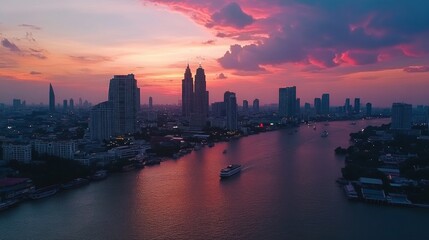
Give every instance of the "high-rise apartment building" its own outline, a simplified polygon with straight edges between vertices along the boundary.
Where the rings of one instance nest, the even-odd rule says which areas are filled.
[[[293,87],[279,88],[279,115],[289,117],[295,117],[296,115],[296,88],[294,85]]]
[[[229,130],[237,130],[238,128],[237,109],[237,102],[235,93],[227,91],[224,95],[224,99],[226,108],[226,128]]]
[[[254,114],[255,113],[259,113],[259,99],[254,99],[252,109]]]
[[[318,115],[322,114],[321,113],[322,107],[321,98],[316,98],[314,99],[314,103],[315,113]]]
[[[411,104],[401,103],[393,103],[392,106],[391,127],[392,130],[410,130],[412,126],[412,106]]]
[[[90,116],[90,125],[89,123],[90,131],[90,135],[92,140],[97,140],[99,141],[106,140],[113,136],[113,116],[114,118],[113,110],[113,106],[112,102],[106,101],[96,105],[91,109]]]
[[[115,135],[121,135],[126,134],[135,133],[137,129],[137,115],[140,105],[140,90],[137,86],[137,81],[132,73],[127,75],[116,75],[110,80],[109,89],[108,100],[112,103],[113,107],[113,129],[112,133]]]
[[[193,107],[193,80],[191,71],[189,67],[189,65],[188,64],[184,74],[184,78],[182,81],[182,116],[186,117],[190,117]]]
[[[328,93],[324,93],[323,95],[322,93],[321,106],[321,112],[323,115],[327,115],[329,114],[330,104],[330,97]]]
[[[55,94],[52,86],[50,83],[49,88],[49,110],[50,112],[54,112],[55,110]]]

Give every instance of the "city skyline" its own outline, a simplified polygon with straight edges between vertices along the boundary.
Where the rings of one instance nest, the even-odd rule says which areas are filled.
[[[421,1],[415,1],[404,4],[399,1],[375,4],[370,1],[359,2],[347,1],[324,3],[309,1],[304,3],[268,1],[262,3],[243,1],[182,1],[178,3],[163,0],[118,2],[107,0],[101,5],[95,1],[58,2],[46,0],[35,4],[29,1],[5,1],[0,13],[0,53],[3,57],[0,61],[0,102],[9,103],[15,98],[26,99],[28,104],[47,103],[45,85],[50,82],[54,86],[57,99],[83,98],[97,104],[107,98],[107,82],[112,75],[134,73],[141,89],[142,102],[147,103],[149,95],[154,97],[158,104],[177,104],[180,98],[183,69],[188,62],[193,68],[200,62],[205,68],[211,103],[221,100],[226,89],[237,93],[238,101],[257,98],[264,104],[277,103],[275,91],[284,86],[296,86],[302,103],[313,101],[314,97],[330,92],[330,105],[342,105],[345,98],[361,98],[363,102],[371,102],[376,107],[389,107],[392,102],[408,102],[414,105],[427,105],[426,92],[429,75],[429,48],[425,40],[429,33],[428,16],[423,10],[428,3]],[[155,20],[158,24],[146,24]]]

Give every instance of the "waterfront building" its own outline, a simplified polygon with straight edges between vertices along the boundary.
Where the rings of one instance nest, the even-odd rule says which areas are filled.
[[[89,125],[90,131],[90,136],[92,140],[96,140],[100,141],[108,139],[113,136],[113,106],[112,102],[106,101],[96,105],[91,109],[90,114],[90,121]]]
[[[188,64],[185,71],[184,75],[184,79],[182,81],[182,116],[187,117],[189,118],[192,112],[193,106],[193,80],[191,71]]]
[[[29,163],[32,159],[31,145],[29,144],[5,144],[7,145],[3,145],[3,160],[7,162],[14,160],[19,161],[17,162]]]
[[[248,113],[248,101],[247,100],[243,100],[243,109],[242,110],[244,115],[247,115]]]
[[[360,112],[360,107],[361,109],[360,102],[360,98],[355,98],[354,101],[354,112],[355,114],[359,114]]]
[[[225,102],[215,102],[211,104],[211,115],[215,117],[219,117],[226,116],[226,111]]]
[[[253,109],[253,113],[259,113],[259,99],[254,99],[252,109]]]
[[[321,114],[326,115],[330,114],[329,113],[330,105],[330,97],[328,93],[324,93],[323,95],[322,93],[321,104]]]
[[[134,74],[129,74],[127,75],[116,75],[110,80],[109,89],[108,100],[112,103],[113,107],[113,134],[118,135],[131,134],[136,132],[137,128],[137,115],[140,105],[140,90],[137,86],[137,81],[134,77]]]
[[[197,68],[195,78],[195,89],[193,101],[193,108],[191,114],[190,126],[195,129],[203,129],[206,125],[208,113],[208,108],[209,94],[206,88],[206,78],[204,70],[201,65]]]
[[[368,117],[372,116],[372,104],[368,102],[366,105],[366,116]]]
[[[392,105],[391,128],[393,130],[410,130],[412,125],[412,106],[411,104],[401,103],[393,103]]]
[[[74,155],[76,151],[76,146],[74,141],[65,141],[47,142],[39,140],[34,140],[33,143],[34,150],[39,154],[45,154],[50,156],[54,156],[66,159],[72,160],[74,159]]]
[[[279,88],[279,107],[278,111],[280,116],[293,117],[297,116],[296,115],[296,88],[294,85],[293,87]]]
[[[55,94],[52,86],[50,83],[49,88],[49,111],[51,112],[55,112]]]
[[[316,98],[314,100],[314,104],[315,112],[318,116],[319,114],[320,116],[322,107],[321,98]]]
[[[238,130],[237,109],[236,94],[233,92],[226,91],[224,95],[225,104],[226,108],[226,126],[227,130]]]

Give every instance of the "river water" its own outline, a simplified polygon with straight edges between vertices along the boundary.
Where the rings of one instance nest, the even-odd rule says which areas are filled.
[[[380,125],[388,120],[358,121],[355,126],[347,122],[331,122],[329,126],[319,124],[316,130],[306,126],[299,127],[296,132],[288,129],[259,134],[224,143],[218,143],[212,148],[206,147],[176,160],[165,161],[160,165],[130,172],[111,175],[108,179],[74,190],[62,192],[50,198],[23,203],[13,209],[0,213],[0,239],[281,239],[425,239],[429,234],[429,210],[417,208],[404,208],[374,205],[348,201],[335,181],[341,174],[340,168],[344,166],[344,157],[335,156],[334,149],[338,146],[348,147],[349,134],[368,125]],[[219,170],[232,162],[242,164],[244,168],[241,174],[220,182]],[[320,132],[325,129],[329,131],[328,138],[320,138]]]

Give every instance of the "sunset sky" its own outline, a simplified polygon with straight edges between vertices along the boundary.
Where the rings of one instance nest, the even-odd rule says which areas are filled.
[[[82,97],[95,104],[107,99],[108,84],[113,75],[134,73],[141,89],[142,103],[147,103],[149,95],[153,97],[155,104],[177,103],[181,96],[181,82],[187,62],[194,73],[200,63],[206,71],[210,102],[221,101],[225,90],[236,92],[240,106],[243,99],[252,100],[259,97],[261,105],[278,102],[278,88],[295,85],[302,104],[310,101],[326,92],[331,93],[331,105],[342,105],[346,97],[352,98],[361,97],[361,103],[372,102],[375,107],[388,106],[393,102],[429,105],[429,0],[402,1],[398,0],[361,0],[357,1],[339,0],[238,0],[234,1],[218,0],[207,1],[201,0],[77,0],[69,1],[47,0],[2,0],[0,10],[0,102],[11,104],[13,98],[21,98],[29,103],[47,103],[49,83],[54,87],[58,102],[65,99]]]

